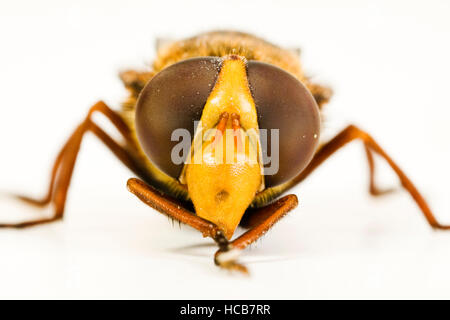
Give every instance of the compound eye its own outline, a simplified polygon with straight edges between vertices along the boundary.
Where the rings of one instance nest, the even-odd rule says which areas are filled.
[[[257,110],[260,129],[266,129],[267,135],[267,143],[262,140],[263,159],[265,164],[265,184],[267,188],[279,185],[290,180],[300,173],[310,163],[318,144],[320,129],[320,116],[318,106],[308,89],[298,80],[294,76],[279,68],[269,64],[256,61],[248,61],[248,79]],[[276,147],[279,151],[278,170],[275,174],[269,174],[276,164]],[[273,129],[279,129],[279,141],[272,141]]]
[[[183,163],[177,164],[172,161],[171,154],[173,147],[181,142],[170,139],[175,129],[185,129],[189,131],[190,137],[194,137],[194,121],[199,121],[205,104],[210,93],[213,88],[219,72],[221,59],[213,57],[202,57],[185,60],[172,65],[164,69],[153,77],[142,91],[137,102],[135,123],[138,139],[147,157],[162,171],[172,177],[178,178],[183,167]]]

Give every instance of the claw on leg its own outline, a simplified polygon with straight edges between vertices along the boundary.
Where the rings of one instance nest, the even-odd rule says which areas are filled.
[[[216,265],[229,270],[239,271],[248,274],[248,269],[237,261],[237,260],[243,250],[249,245],[257,240],[269,230],[272,226],[286,215],[286,214],[297,206],[298,200],[296,196],[291,194],[292,195],[287,195],[266,206],[247,213],[250,217],[249,219],[252,223],[249,224],[250,229],[246,232],[231,242],[229,242],[224,238],[227,242],[220,245],[218,250],[215,255],[215,261]]]
[[[216,265],[222,268],[232,271],[237,271],[242,273],[248,275],[248,269],[243,265],[237,262],[237,260],[243,250],[231,247],[231,249],[219,250],[216,253],[214,259]]]

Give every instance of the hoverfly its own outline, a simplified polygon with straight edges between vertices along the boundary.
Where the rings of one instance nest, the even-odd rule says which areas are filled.
[[[280,196],[305,179],[329,157],[348,143],[358,140],[363,143],[369,166],[370,181],[369,192],[375,196],[385,193],[374,184],[374,154],[378,155],[388,163],[433,228],[446,229],[450,227],[439,224],[422,196],[410,180],[369,134],[351,124],[328,142],[319,143],[322,109],[332,95],[331,89],[312,82],[304,73],[297,53],[292,50],[284,49],[249,34],[229,31],[215,31],[182,40],[159,45],[151,70],[121,72],[120,77],[130,94],[120,110],[114,111],[101,101],[92,106],[83,122],[77,127],[60,151],[55,160],[47,193],[42,199],[18,198],[37,206],[55,205],[54,217],[11,224],[0,224],[4,228],[24,228],[57,221],[63,218],[67,193],[83,136],[90,131],[111,150],[114,155],[138,177],[129,179],[127,183],[128,190],[150,207],[198,230],[206,237],[212,238],[219,246],[213,261],[220,267],[245,271],[245,267],[237,262],[240,252],[264,234],[280,219],[299,204],[294,194]],[[101,113],[118,129],[125,143],[118,143],[91,119],[94,113]],[[249,230],[231,241],[238,224]],[[180,148],[180,140],[176,133],[188,135],[187,147]]]

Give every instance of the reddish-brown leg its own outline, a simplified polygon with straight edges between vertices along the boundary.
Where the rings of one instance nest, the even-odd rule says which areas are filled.
[[[5,224],[0,224],[0,228],[23,228],[59,220],[63,217],[67,193],[80,146],[85,133],[92,132],[130,169],[137,174],[141,173],[139,167],[135,162],[127,150],[116,142],[105,132],[92,121],[92,113],[98,112],[106,116],[115,126],[125,140],[131,143],[130,131],[121,118],[113,111],[102,102],[97,102],[90,110],[85,120],[81,123],[70,137],[59,153],[54,164],[51,175],[50,184],[46,196],[37,200],[22,196],[18,196],[20,199],[37,206],[44,206],[53,203],[55,207],[55,211],[54,216],[50,218],[27,221],[19,223]]]
[[[273,225],[298,205],[297,195],[289,194],[266,206],[247,213],[245,219],[242,224],[245,227],[249,227],[250,229],[234,240],[225,248],[219,248],[215,255],[215,263],[220,266],[231,269],[236,269],[245,272],[246,268],[238,263],[236,261],[241,251],[264,235]]]
[[[373,151],[370,148],[366,143],[364,143],[364,147],[366,154],[368,162],[369,170],[369,193],[373,196],[380,196],[388,194],[398,190],[394,188],[382,189],[381,189],[376,186],[375,179],[375,164],[373,155]]]
[[[297,206],[298,201],[296,195],[288,195],[265,207],[255,210],[252,215],[255,222],[253,228],[248,231],[230,243],[219,228],[214,224],[197,216],[193,213],[185,208],[183,204],[176,200],[160,192],[136,178],[128,179],[127,187],[130,191],[146,204],[158,211],[174,219],[190,226],[196,229],[202,233],[204,237],[210,237],[215,240],[219,247],[219,249],[215,256],[215,263],[219,266],[226,268],[247,272],[246,268],[235,261],[237,257],[236,253],[243,249],[264,234],[280,219],[289,211]]]
[[[194,228],[201,232],[204,237],[210,237],[215,240],[219,247],[225,249],[228,245],[228,241],[220,229],[215,224],[197,216],[186,208],[184,204],[177,200],[160,192],[139,179],[135,178],[128,179],[127,186],[128,190],[136,196],[143,202],[161,213],[165,214],[178,221]]]
[[[437,229],[450,229],[450,226],[441,224],[437,221],[428,205],[423,197],[411,181],[396,164],[369,134],[354,126],[350,125],[322,147],[316,154],[307,168],[293,180],[292,185],[294,185],[302,181],[328,158],[338,150],[350,142],[358,139],[362,141],[366,148],[382,157],[389,165],[397,175],[402,185],[410,194],[421,210],[430,226]],[[369,160],[369,165],[371,169],[371,176],[373,182],[373,160],[371,156],[368,156]]]

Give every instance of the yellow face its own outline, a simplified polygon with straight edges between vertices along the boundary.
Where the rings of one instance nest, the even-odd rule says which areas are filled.
[[[259,132],[256,109],[249,87],[246,71],[245,60],[238,56],[233,55],[224,58],[222,66],[216,83],[206,103],[192,144],[191,157],[184,169],[180,180],[187,184],[188,192],[196,211],[197,215],[216,224],[224,233],[228,239],[232,236],[243,215],[258,191],[264,188],[264,179],[262,173],[259,138]]]

